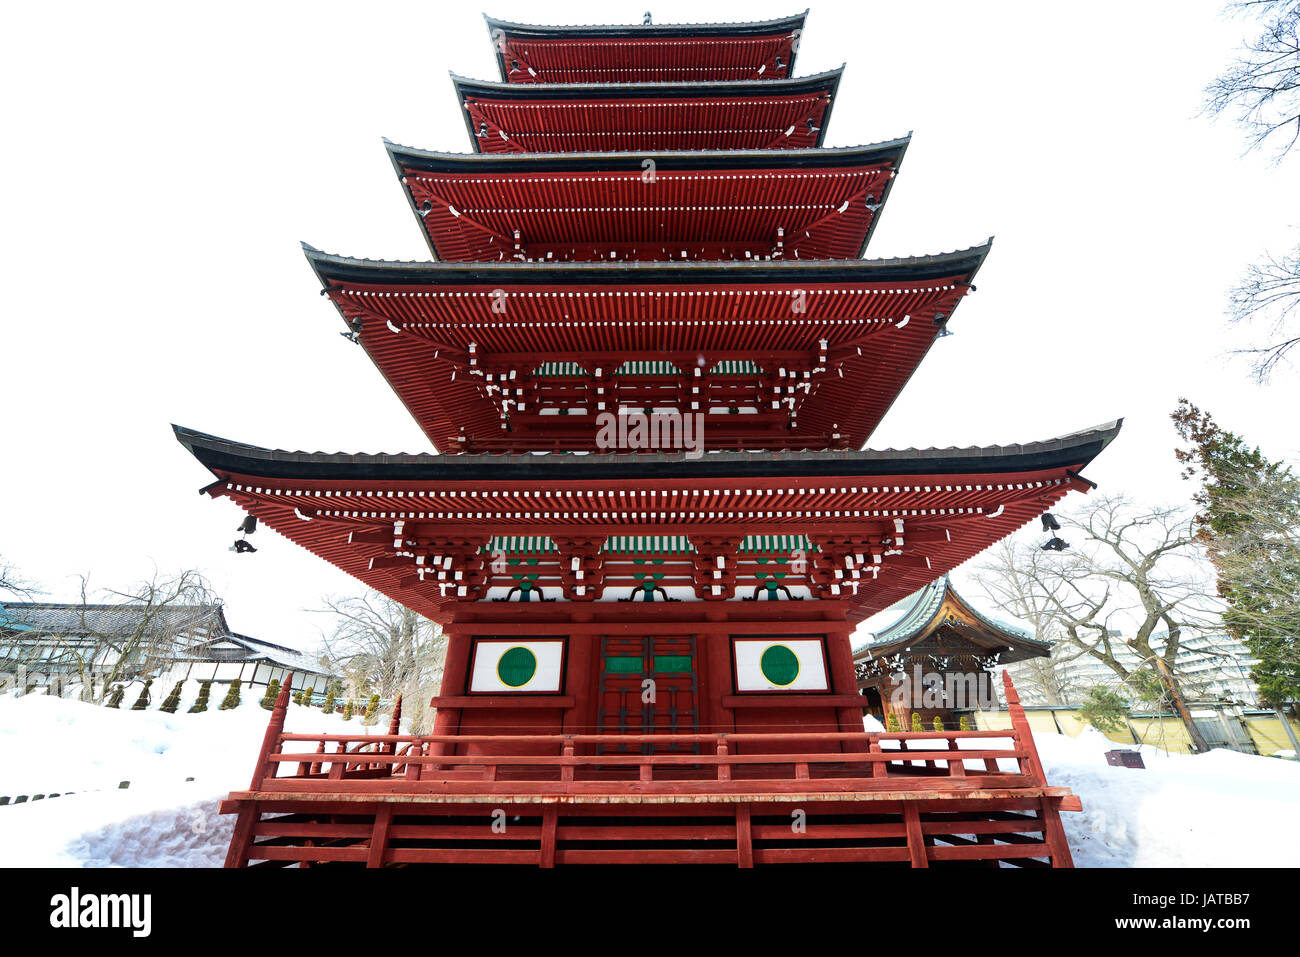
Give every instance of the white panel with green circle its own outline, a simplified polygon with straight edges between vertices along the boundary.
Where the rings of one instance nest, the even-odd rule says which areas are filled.
[[[820,639],[780,638],[763,638],[759,639],[734,639],[737,692],[799,692],[828,691],[828,682],[823,643]]]
[[[559,692],[562,684],[564,641],[560,639],[527,639],[513,640],[479,640],[475,642],[469,690],[476,693],[541,692]]]

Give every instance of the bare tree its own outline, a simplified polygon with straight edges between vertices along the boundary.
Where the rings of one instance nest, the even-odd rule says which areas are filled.
[[[1105,664],[1122,683],[1135,683],[1140,689],[1155,683],[1183,722],[1198,752],[1208,749],[1188,710],[1178,655],[1184,635],[1209,632],[1217,618],[1217,606],[1203,557],[1195,542],[1190,511],[1170,508],[1139,508],[1122,497],[1101,497],[1072,515],[1060,515],[1061,537],[1076,539],[1069,551],[1049,551],[1032,542],[1013,547],[995,572],[1006,580],[989,591],[1002,609],[1023,618],[1026,604],[1044,618],[1044,626],[1077,651]],[[1152,646],[1157,639],[1164,639],[1159,653]]]
[[[1300,246],[1279,258],[1267,253],[1260,261],[1249,266],[1242,278],[1229,292],[1229,318],[1232,323],[1240,325],[1256,321],[1267,325],[1267,332],[1262,343],[1234,350],[1237,354],[1250,357],[1254,377],[1261,382],[1266,381],[1300,341],[1300,335],[1294,332],[1293,321],[1300,306]]]
[[[25,578],[17,567],[0,556],[0,595],[5,594],[21,598],[27,598],[36,593],[36,589],[32,582]]]
[[[1263,30],[1207,89],[1206,111],[1212,115],[1232,114],[1248,133],[1252,150],[1268,142],[1277,143],[1279,160],[1300,140],[1300,4],[1294,0],[1237,0],[1228,4],[1228,10],[1255,16],[1263,20]]]
[[[208,583],[198,571],[188,570],[172,576],[156,575],[129,588],[94,591],[87,576],[80,580],[80,602],[70,606],[30,604],[10,606],[10,618],[26,625],[10,639],[12,662],[32,672],[42,672],[81,683],[83,698],[99,702],[113,685],[143,677],[156,677],[191,646],[224,630],[222,606]],[[103,602],[91,601],[92,597],[109,599]]]
[[[1230,114],[1246,129],[1251,150],[1268,143],[1277,145],[1276,160],[1280,162],[1300,140],[1300,2],[1296,0],[1235,0],[1227,9],[1263,19],[1263,30],[1207,89],[1206,112],[1212,115]],[[1265,381],[1300,340],[1290,329],[1300,300],[1300,245],[1281,257],[1268,253],[1250,267],[1229,294],[1229,318],[1235,325],[1258,321],[1268,327],[1262,342],[1235,351],[1250,358],[1255,378]]]
[[[1070,666],[1087,652],[1063,639],[1054,617],[1052,605],[1029,586],[1029,578],[1017,573],[1023,556],[1011,540],[1004,540],[988,553],[983,564],[975,571],[975,578],[986,594],[998,607],[1031,626],[1034,639],[1052,645],[1049,656],[1031,658],[1008,667],[1018,682],[1028,683],[1027,696],[1052,706],[1064,705],[1074,700],[1082,690]],[[1026,559],[1035,560],[1038,554],[1025,554]]]
[[[369,591],[359,596],[325,599],[326,608],[318,611],[334,616],[333,632],[324,639],[324,658],[332,668],[344,676],[352,698],[373,692],[391,700],[401,693],[404,697],[404,709],[413,733],[422,733],[428,721],[427,700],[436,692],[445,653],[445,638],[437,625],[408,608],[377,592]]]

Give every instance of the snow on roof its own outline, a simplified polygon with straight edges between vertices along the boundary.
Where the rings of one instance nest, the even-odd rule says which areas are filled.
[[[134,603],[99,604],[24,602],[9,602],[4,607],[2,620],[9,628],[15,625],[31,630],[55,635],[114,634],[128,634],[147,624],[151,628],[178,632],[199,631],[210,633],[223,633],[229,631],[221,604],[195,605],[173,605],[154,607]]]

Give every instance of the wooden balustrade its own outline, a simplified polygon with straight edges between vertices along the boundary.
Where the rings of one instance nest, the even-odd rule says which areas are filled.
[[[259,792],[345,793],[358,790],[388,793],[507,794],[637,792],[685,788],[692,793],[788,792],[801,790],[864,791],[907,786],[916,789],[1045,786],[1032,752],[1024,747],[1022,729],[1003,731],[939,732],[819,732],[797,733],[477,735],[349,735],[276,733],[258,764],[265,769],[249,790]],[[639,753],[593,753],[613,743],[638,748]],[[1016,761],[1018,771],[999,770],[998,759]],[[983,765],[981,772],[966,768],[965,761]],[[688,753],[680,750],[682,744],[699,746]],[[1000,741],[1011,747],[988,747]]]

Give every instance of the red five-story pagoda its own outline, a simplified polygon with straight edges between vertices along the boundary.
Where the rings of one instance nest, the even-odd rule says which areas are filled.
[[[1117,423],[1023,446],[895,451],[860,450],[966,295],[989,246],[910,259],[861,259],[906,151],[907,138],[862,147],[822,148],[839,74],[790,78],[804,16],[763,23],[616,27],[536,27],[489,21],[503,82],[455,81],[475,153],[454,155],[388,144],[388,152],[435,259],[427,264],[354,260],[307,248],[307,256],[345,325],[437,449],[437,455],[346,455],[265,450],[178,428],[177,437],[217,478],[207,489],[376,589],[442,624],[449,640],[432,735],[285,735],[277,711],[251,785],[222,806],[239,815],[228,862],[562,863],[857,861],[1070,863],[1058,812],[1079,807],[1067,790],[1048,786],[1012,688],[1013,732],[865,733],[850,643],[855,623],[953,569],[1088,483],[1078,472],[1115,437]]]

